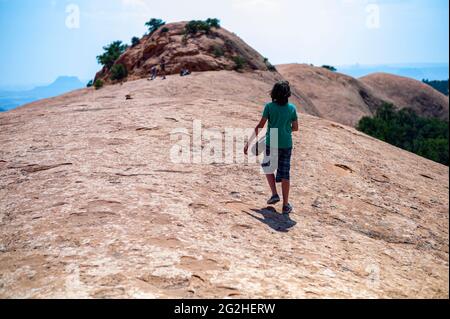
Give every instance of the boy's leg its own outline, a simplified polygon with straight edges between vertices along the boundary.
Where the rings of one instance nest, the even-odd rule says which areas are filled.
[[[279,153],[279,165],[277,175],[277,179],[282,183],[283,199],[283,206],[289,205],[290,185],[290,169],[291,163],[292,149],[282,149]]]
[[[276,157],[278,156],[278,152],[276,152],[269,147],[267,145],[266,147],[264,159],[262,164],[262,168],[265,174],[272,193],[272,196],[277,196],[278,194],[277,188],[276,185],[276,181],[275,172],[277,168],[274,164],[278,164],[278,159]],[[273,157],[276,156],[275,158]]]
[[[282,182],[283,201],[283,206],[287,206],[289,203],[290,185],[290,180],[283,179]]]
[[[278,192],[276,186],[276,179],[274,174],[270,174],[266,175],[267,180],[269,185],[272,192],[273,197],[274,196],[278,195]]]

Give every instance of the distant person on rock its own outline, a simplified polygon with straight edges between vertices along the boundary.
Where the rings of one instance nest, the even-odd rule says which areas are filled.
[[[150,71],[151,76],[150,79],[151,80],[155,80],[157,77],[158,71],[156,66],[153,66]]]
[[[162,75],[162,79],[165,80],[166,78],[166,62],[164,58],[165,57],[161,58],[160,67],[161,73]]]
[[[181,77],[190,75],[192,73],[188,70],[190,69],[184,68],[182,68],[181,72],[180,70],[180,75]]]
[[[266,144],[265,157],[262,166],[263,170],[266,175],[268,183],[272,192],[272,196],[267,203],[273,205],[281,201],[280,197],[278,194],[276,183],[282,183],[283,201],[283,214],[290,214],[293,210],[293,206],[289,203],[290,183],[290,171],[293,143],[292,132],[299,131],[299,125],[296,105],[289,103],[291,92],[289,82],[285,81],[281,81],[275,84],[271,93],[272,102],[266,105],[260,122],[255,129],[255,133],[249,140],[244,149],[244,153],[248,155],[249,145],[257,138],[259,133],[265,126],[268,121],[268,130],[266,136]]]
[[[180,75],[181,77],[190,75],[192,73],[189,71],[190,70],[186,68],[182,68],[180,72]]]

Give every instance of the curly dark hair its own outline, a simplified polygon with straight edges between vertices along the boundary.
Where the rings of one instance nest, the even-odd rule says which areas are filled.
[[[277,105],[283,106],[287,105],[291,96],[291,90],[290,85],[288,81],[278,81],[274,86],[271,93],[271,97],[273,102],[279,104]]]

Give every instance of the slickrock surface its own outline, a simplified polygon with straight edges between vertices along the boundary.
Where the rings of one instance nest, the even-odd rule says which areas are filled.
[[[394,104],[397,108],[412,108],[421,116],[438,118],[449,121],[449,98],[425,84],[415,80],[388,74],[374,74],[358,79],[336,72],[332,72],[322,67],[316,67],[304,64],[287,64],[277,66],[277,70],[289,81],[295,89],[309,100],[317,109],[320,117],[350,126],[356,126],[362,117],[374,115],[377,109],[386,102]]]
[[[268,189],[257,165],[222,164],[202,165],[173,164],[170,160],[171,130],[178,128],[192,129],[192,120],[201,119],[205,128],[246,128],[256,126],[269,85],[256,79],[261,76],[222,71],[201,73],[187,78],[171,76],[165,81],[138,80],[97,90],[87,89],[35,103],[0,116],[0,298],[169,298],[173,297],[294,298],[449,298],[448,235],[448,168],[368,137],[351,128],[305,114],[300,117],[301,130],[296,137],[292,175],[292,204],[297,208],[289,219],[279,214],[281,207],[267,208]]]

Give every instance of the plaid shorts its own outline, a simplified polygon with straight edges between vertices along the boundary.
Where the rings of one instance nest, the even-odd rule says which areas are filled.
[[[266,147],[265,157],[263,161],[262,167],[265,174],[274,174],[276,169],[276,182],[281,183],[283,179],[286,180],[290,180],[290,171],[292,152],[292,148],[280,149],[271,149],[270,147]]]

